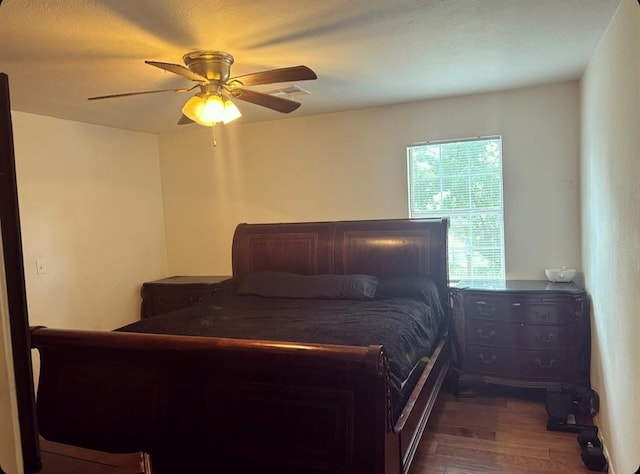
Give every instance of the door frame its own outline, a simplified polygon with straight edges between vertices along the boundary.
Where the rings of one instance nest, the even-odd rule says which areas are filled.
[[[5,73],[0,73],[0,223],[6,282],[8,309],[19,426],[23,465],[25,474],[38,473],[42,467],[40,454],[35,404],[35,398],[25,280],[16,173],[8,78]]]

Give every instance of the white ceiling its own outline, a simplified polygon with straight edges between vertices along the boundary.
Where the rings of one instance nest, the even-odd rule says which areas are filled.
[[[232,76],[275,68],[304,64],[316,71],[319,80],[297,83],[312,94],[295,98],[304,104],[290,116],[238,101],[245,122],[309,115],[431,98],[476,93],[579,78],[621,0],[211,0],[5,0],[0,5],[0,71],[9,74],[12,110],[32,113],[138,131],[164,133],[197,126],[176,126],[182,105],[190,95],[172,92],[89,102],[86,97],[115,93],[192,86],[188,80],[145,64],[144,59],[182,64],[182,56],[188,51],[204,49],[227,51],[235,57]]]

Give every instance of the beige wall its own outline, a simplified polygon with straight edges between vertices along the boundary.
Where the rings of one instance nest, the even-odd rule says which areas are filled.
[[[157,137],[17,112],[12,114],[28,305],[31,324],[71,328],[112,329],[139,317],[139,286],[144,281],[167,275]],[[22,474],[17,417],[4,278],[4,268],[2,264],[0,275],[0,439],[0,464],[8,474]],[[46,262],[46,274],[36,275],[36,258]],[[36,374],[39,360],[35,356]]]
[[[404,217],[408,216],[406,173],[406,146],[420,141],[500,134],[503,138],[506,253],[507,277],[517,279],[544,278],[544,268],[561,265],[581,268],[579,208],[579,89],[577,81],[552,85],[340,113],[217,128],[217,149],[212,146],[211,129],[195,127],[189,132],[160,136],[160,149],[169,269],[174,274],[226,274],[230,272],[230,244],[234,227],[241,222],[300,221]]]
[[[139,288],[143,281],[167,275],[157,140],[156,136],[113,129],[46,117],[13,112],[13,124],[24,255],[27,296],[31,324],[68,328],[113,329],[139,317]],[[46,274],[36,274],[36,259],[46,263]]]
[[[640,464],[640,406],[637,401],[640,390],[640,372],[637,365],[640,360],[640,319],[638,289],[640,278],[640,188],[638,181],[640,173],[640,10],[636,0],[624,0],[591,61],[582,81],[582,186],[583,256],[587,288],[592,298],[592,384],[601,396],[602,410],[598,421],[615,473],[634,473]]]

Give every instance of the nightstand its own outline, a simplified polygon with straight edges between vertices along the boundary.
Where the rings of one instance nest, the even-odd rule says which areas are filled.
[[[141,310],[141,319],[146,318],[196,304],[210,301],[215,293],[219,291],[223,282],[231,276],[173,276],[162,279],[143,283],[141,290],[142,301]]]
[[[459,384],[485,382],[512,386],[534,388],[556,388],[589,387],[590,343],[589,309],[586,292],[572,283],[555,283],[534,280],[507,280],[486,282],[462,282],[451,288],[452,314],[458,353]]]

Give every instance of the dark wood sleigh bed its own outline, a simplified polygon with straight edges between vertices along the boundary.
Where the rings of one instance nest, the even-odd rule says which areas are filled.
[[[356,346],[210,337],[52,329],[34,326],[31,331],[31,345],[40,352],[41,365],[37,399],[37,413],[40,435],[52,441],[115,453],[143,451],[151,455],[154,473],[252,472],[269,468],[269,472],[390,474],[407,472],[437,395],[451,365],[451,337],[443,331],[398,416],[392,416],[389,383],[389,362],[383,345]],[[448,308],[447,219],[425,220],[385,220],[281,224],[240,224],[235,231],[232,250],[233,279],[240,279],[253,272],[268,270],[306,275],[337,274],[364,274],[379,277],[429,276],[436,284],[443,306]]]

